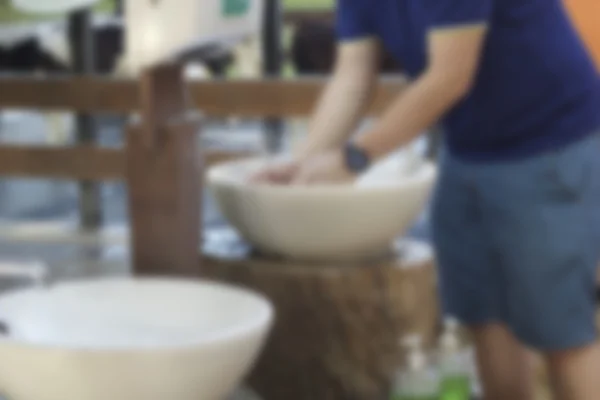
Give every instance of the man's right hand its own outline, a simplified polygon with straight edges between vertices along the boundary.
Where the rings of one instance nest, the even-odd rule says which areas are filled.
[[[293,181],[300,168],[300,162],[295,160],[281,162],[275,162],[266,166],[250,177],[251,182],[256,183],[260,183],[282,185],[288,185]]]
[[[252,182],[284,185],[291,184],[301,168],[302,162],[318,153],[342,146],[356,127],[366,108],[373,92],[375,86],[379,64],[380,44],[375,38],[369,37],[362,39],[342,42],[338,47],[334,73],[319,101],[316,111],[311,120],[310,127],[310,133],[300,151],[294,156],[295,161],[280,161],[268,165],[250,178]]]

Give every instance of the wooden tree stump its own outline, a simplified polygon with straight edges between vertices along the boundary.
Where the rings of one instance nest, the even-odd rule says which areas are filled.
[[[276,324],[264,352],[250,378],[250,385],[266,400],[375,400],[387,398],[394,371],[401,363],[402,350],[398,344],[401,337],[411,333],[419,333],[430,344],[437,331],[438,317],[436,282],[432,252],[428,245],[416,242],[404,242],[401,256],[394,260],[360,266],[336,265],[302,265],[264,259],[247,255],[228,256],[217,251],[205,250],[203,269],[207,277],[245,286],[263,293],[272,300],[276,308]]]

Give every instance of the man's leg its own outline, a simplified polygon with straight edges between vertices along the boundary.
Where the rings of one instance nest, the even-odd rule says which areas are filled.
[[[534,400],[533,356],[525,347],[520,344],[504,325],[496,323],[471,327],[470,330],[476,347],[478,368],[485,400]]]
[[[551,152],[538,157],[509,164],[481,168],[479,181],[484,188],[485,220],[495,250],[495,261],[505,292],[506,315],[504,319],[517,338],[529,347],[544,354],[549,366],[550,380],[561,400],[600,400],[600,350],[595,322],[596,303],[595,290],[598,261],[600,257],[600,160],[597,155],[600,148],[600,136],[591,136],[559,151]]]
[[[499,321],[503,321],[504,313],[501,297],[502,287],[493,258],[489,250],[489,245],[483,224],[477,188],[472,186],[473,178],[472,173],[473,169],[450,158],[445,158],[441,167],[442,172],[435,195],[432,212],[432,230],[439,272],[441,296],[445,314],[456,317],[469,327],[476,346],[480,377],[486,400],[532,400],[533,385],[527,352]]]
[[[600,342],[592,345],[576,349],[566,351],[549,353],[546,357],[549,366],[550,376],[555,392],[559,399],[564,400],[596,400],[600,398]]]

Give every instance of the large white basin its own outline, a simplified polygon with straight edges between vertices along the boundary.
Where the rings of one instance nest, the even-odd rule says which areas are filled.
[[[436,176],[436,166],[423,160],[394,163],[376,168],[355,185],[303,186],[284,186],[250,183],[248,177],[272,160],[257,158],[224,163],[211,168],[206,176],[223,216],[233,225],[246,240],[265,253],[301,260],[313,261],[358,260],[386,251],[397,236],[403,234],[425,205]]]
[[[262,297],[244,289],[208,282],[159,279],[130,279],[122,278],[59,284],[48,289],[40,288],[13,292],[0,297],[0,320],[9,327],[9,334],[0,338],[0,392],[10,400],[166,400],[223,400],[240,382],[251,367],[261,348],[271,324],[273,313],[270,303]]]

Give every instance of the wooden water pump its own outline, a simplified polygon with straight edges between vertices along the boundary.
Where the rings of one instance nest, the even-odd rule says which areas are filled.
[[[190,102],[180,64],[154,66],[142,73],[140,84],[141,117],[127,129],[127,179],[129,191],[129,209],[132,227],[132,240],[133,266],[135,274],[193,276],[198,274],[198,260],[201,226],[201,193],[202,167],[196,139],[200,130],[200,116],[190,109]]]

